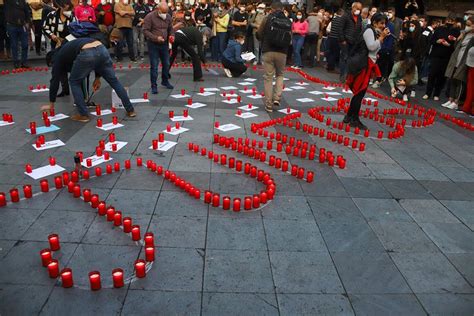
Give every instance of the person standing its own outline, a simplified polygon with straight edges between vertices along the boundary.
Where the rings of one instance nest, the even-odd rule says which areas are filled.
[[[309,15],[306,20],[308,23],[308,33],[305,39],[305,46],[304,50],[306,54],[304,55],[308,56],[310,68],[315,66],[315,59],[317,43],[320,30],[320,23],[319,19],[317,15],[319,10],[318,8],[314,8],[313,11]]]
[[[16,68],[30,68],[26,63],[28,55],[28,36],[27,32],[30,21],[30,16],[28,4],[23,0],[5,0],[5,19],[7,27],[7,33],[10,39],[11,53],[15,69]],[[18,49],[18,41],[21,45],[21,58],[20,60]]]
[[[134,6],[135,15],[133,22],[133,41],[136,45],[135,46],[135,55],[137,59],[144,60],[145,48],[145,37],[143,31],[143,25],[145,16],[150,13],[150,9],[144,2],[144,0],[139,0]]]
[[[42,0],[28,0],[28,4],[29,4],[31,10],[32,22],[34,33],[34,42],[36,54],[39,56],[41,55],[41,49],[42,27],[42,14],[43,4]]]
[[[301,54],[301,51],[303,47],[306,35],[308,34],[308,28],[309,30],[308,22],[304,19],[303,12],[299,10],[296,15],[296,20],[292,24],[292,32],[293,36],[292,37],[293,55],[294,65],[291,67],[294,69],[301,69],[303,66]]]
[[[264,76],[265,108],[268,113],[273,112],[273,108],[280,105],[280,101],[283,87],[283,75],[285,67],[287,55],[291,41],[291,23],[290,19],[286,17],[283,11],[283,3],[276,1],[271,4],[271,13],[265,18],[257,32],[257,38],[261,41],[264,67]],[[273,78],[276,77],[276,82],[273,87]]]
[[[94,8],[91,6],[92,2],[91,0],[81,0],[79,4],[80,5],[75,6],[74,11],[74,16],[78,22],[87,22],[96,23],[96,17]]]
[[[5,12],[4,8],[5,6],[3,1],[0,1],[0,60],[7,59],[11,58],[10,57],[10,49],[9,40],[7,34],[5,18]]]
[[[457,37],[460,35],[460,31],[456,28],[454,28],[455,18],[454,14],[450,14],[446,20],[446,24],[437,28],[434,33],[432,39],[432,47],[430,55],[430,67],[425,95],[423,97],[424,100],[429,99],[432,94],[435,101],[439,101],[439,97],[445,83],[445,72],[451,55],[454,50]]]
[[[353,92],[353,96],[351,100],[349,109],[343,120],[344,123],[348,123],[352,127],[364,130],[368,128],[359,120],[359,112],[361,107],[361,103],[367,90],[371,77],[380,77],[380,72],[376,64],[377,54],[380,49],[385,38],[390,35],[390,31],[386,27],[387,19],[382,13],[376,13],[372,18],[370,26],[363,33],[357,42],[354,48],[354,54],[349,57],[348,64],[348,75],[346,83]]]
[[[162,69],[161,84],[168,89],[173,89],[174,87],[170,84],[169,79],[170,55],[169,57],[168,43],[174,41],[174,31],[172,25],[172,21],[171,17],[168,13],[169,9],[167,3],[160,3],[155,10],[147,15],[144,20],[143,31],[147,40],[150,63],[150,77],[152,94],[158,94],[157,84],[158,70],[159,59],[163,65]]]
[[[96,14],[98,21],[99,26],[103,29],[102,32],[108,33],[112,30],[115,23],[115,21],[112,2],[111,4],[108,0],[101,0],[101,1],[96,8]]]
[[[227,35],[230,17],[228,11],[227,12],[228,7],[228,3],[220,2],[218,12],[214,13],[214,20],[216,36],[216,40],[212,45],[212,59],[215,61],[220,61],[222,58],[222,54],[226,48],[227,40]]]
[[[335,68],[340,59],[340,52],[341,50],[339,40],[341,36],[342,28],[342,18],[343,10],[339,9],[334,15],[332,21],[328,23],[326,30],[328,34],[326,44],[327,42],[325,56],[326,56],[327,62],[326,70],[331,73],[336,73]]]
[[[117,61],[122,61],[122,50],[124,46],[124,43],[126,40],[129,57],[132,62],[136,62],[135,53],[135,47],[133,39],[133,21],[135,14],[133,7],[129,4],[129,0],[121,0],[114,5],[115,19],[115,27],[119,29],[122,35],[122,39],[115,48],[115,52]]]
[[[256,62],[257,64],[261,64],[261,44],[259,40],[257,38],[257,32],[260,26],[266,15],[265,13],[265,9],[266,7],[264,3],[260,3],[257,7],[256,12],[253,18],[250,22],[250,24],[252,28],[252,32],[254,44],[254,53],[256,56]]]
[[[193,77],[194,81],[204,81],[202,73],[201,62],[205,65],[205,56],[203,48],[203,35],[196,26],[187,26],[182,28],[175,33],[175,40],[172,46],[172,53],[170,62],[171,66],[174,62],[178,53],[178,48],[180,47],[191,57],[193,66]],[[193,47],[192,46],[197,46],[197,53]]]
[[[44,22],[43,29],[45,36],[51,40],[53,49],[60,46],[65,41],[67,36],[69,35],[68,26],[73,20],[72,11],[72,5],[70,0],[56,1],[58,9],[49,13],[45,21]]]
[[[198,17],[202,17],[203,19],[204,24],[208,27],[212,29],[213,25],[212,18],[213,20],[213,15],[211,9],[207,3],[207,0],[200,0],[199,4],[196,8],[194,14],[196,21]]]
[[[360,15],[362,8],[362,4],[359,2],[355,2],[352,4],[351,11],[346,12],[342,17],[341,30],[339,37],[339,44],[341,49],[340,58],[340,81],[344,83],[346,78],[347,72],[347,60],[350,52],[351,52],[356,40],[358,39],[362,31],[362,20]]]
[[[467,92],[463,107],[462,106],[462,111],[470,116],[474,116],[474,47],[471,47],[467,53],[466,64],[467,68],[467,85],[466,83]]]
[[[248,26],[248,20],[249,16],[246,10],[245,4],[241,3],[238,8],[240,9],[234,13],[232,17],[232,21],[231,23],[233,27],[233,31],[236,35],[238,33],[241,34],[246,34],[247,24]]]

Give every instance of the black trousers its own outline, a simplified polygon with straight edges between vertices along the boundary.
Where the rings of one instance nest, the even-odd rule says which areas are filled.
[[[172,54],[170,60],[170,65],[173,65],[174,62],[178,53],[178,48],[181,47],[183,51],[187,53],[191,57],[193,66],[193,74],[194,80],[201,79],[203,75],[202,72],[200,56],[196,52],[194,48],[190,45],[188,40],[185,35],[179,34],[181,33],[176,33],[174,42],[172,46]]]
[[[426,94],[429,96],[433,95],[439,97],[442,89],[443,89],[445,82],[445,72],[450,58],[444,58],[432,57],[431,60],[430,68],[428,77],[428,81],[426,89]]]
[[[41,51],[41,45],[42,29],[43,25],[42,24],[42,20],[33,20],[34,31],[35,43],[35,49],[37,54],[39,54]]]
[[[231,72],[233,77],[238,77],[245,73],[247,69],[246,65],[242,63],[234,63],[228,60],[224,57],[223,56],[222,62],[225,68],[229,69]]]
[[[316,48],[318,39],[318,34],[314,33],[310,33],[305,37],[305,41],[304,48],[305,57],[307,57],[309,61],[309,66],[314,67],[315,63]]]
[[[347,116],[352,120],[358,120],[359,118],[359,113],[363,99],[367,90],[368,89],[364,89],[357,94],[353,96],[350,103],[350,107],[348,111]]]
[[[327,44],[327,49],[325,53],[326,54],[327,64],[327,69],[330,70],[334,70],[336,65],[339,61],[340,53],[340,48],[338,40],[339,39],[328,37],[326,42]]]
[[[393,66],[393,50],[384,50],[379,52],[379,57],[377,61],[377,65],[378,65],[381,72],[381,77],[387,79],[390,74],[391,70]]]

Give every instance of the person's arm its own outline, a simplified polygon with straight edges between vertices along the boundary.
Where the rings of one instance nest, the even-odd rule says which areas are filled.
[[[307,21],[304,21],[303,26],[302,32],[301,35],[307,35],[309,31],[309,25]]]
[[[393,89],[395,88],[395,82],[397,75],[400,63],[398,62],[396,63],[395,63],[390,74],[388,78],[388,81],[392,90]]]
[[[127,5],[125,11],[127,16],[128,15],[130,17],[134,17],[135,15],[135,11],[131,5]]]
[[[369,51],[375,51],[380,49],[381,48],[381,44],[380,40],[376,40],[374,35],[374,31],[372,29],[368,29],[363,33],[363,37],[367,47]]]
[[[257,31],[257,39],[261,41],[263,41],[264,37],[264,31],[266,23],[268,19],[268,16],[266,16],[262,21]]]
[[[63,72],[59,70],[57,65],[53,65],[52,74],[50,81],[49,93],[49,97],[50,105],[53,106],[56,101],[57,93],[58,93],[61,76],[63,75]]]
[[[410,86],[415,86],[418,82],[418,71],[417,66],[415,66],[414,75],[412,80],[410,84]]]
[[[44,35],[50,39],[52,39],[52,32],[51,28],[52,20],[52,14],[50,14],[55,12],[51,12],[47,17],[43,23],[43,31]]]
[[[238,63],[244,63],[246,62],[242,59],[241,54],[241,45],[235,45],[235,58]]]
[[[340,16],[341,21],[340,22],[340,28],[338,36],[339,42],[344,44],[347,43],[346,40],[345,36],[345,32],[347,21],[346,14],[344,14],[341,18]]]
[[[152,18],[151,14],[150,14],[145,17],[143,25],[143,32],[146,38],[154,42],[156,42],[156,38],[154,34],[152,32],[152,24],[151,20]]]

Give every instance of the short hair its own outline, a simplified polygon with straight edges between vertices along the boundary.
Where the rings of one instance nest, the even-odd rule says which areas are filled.
[[[360,2],[353,2],[352,6],[350,7],[353,8],[354,8],[359,5],[362,6],[362,3]]]
[[[282,2],[280,1],[274,1],[273,3],[272,1],[271,8],[274,10],[282,10],[283,8],[284,7]]]
[[[452,12],[450,12],[447,17],[448,20],[454,20],[455,22],[456,18],[456,14]]]
[[[244,33],[240,32],[235,32],[233,38],[236,39],[240,38],[244,38],[246,37]]]
[[[387,18],[384,14],[377,12],[371,19],[371,24],[373,25],[374,23],[378,23],[382,21],[386,21],[384,22],[387,23]]]
[[[393,7],[388,7],[387,11],[391,11],[396,12],[396,9]]]

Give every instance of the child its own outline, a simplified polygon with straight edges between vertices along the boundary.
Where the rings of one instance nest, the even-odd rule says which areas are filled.
[[[404,59],[395,63],[390,74],[388,79],[391,89],[392,97],[396,97],[398,93],[403,94],[403,101],[408,101],[408,96],[412,90],[412,86],[416,85],[418,81],[418,72],[415,59],[411,57],[405,57]]]
[[[247,68],[241,56],[242,45],[244,44],[245,39],[245,35],[239,32],[234,35],[234,39],[229,40],[227,47],[223,54],[222,62],[224,67],[224,71],[227,77],[231,78],[234,77],[238,77],[242,74],[246,72]]]

